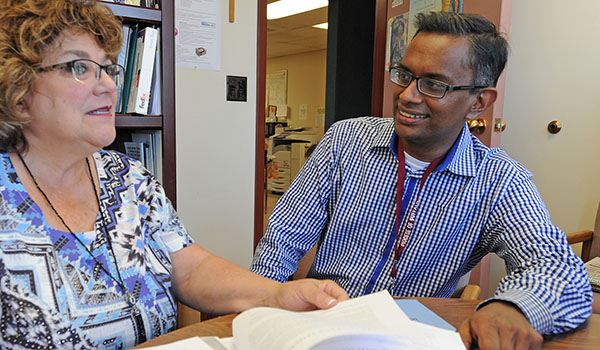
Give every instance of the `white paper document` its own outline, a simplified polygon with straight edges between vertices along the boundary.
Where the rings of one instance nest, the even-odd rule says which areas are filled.
[[[235,318],[233,322],[234,343],[237,349],[282,349],[295,350],[318,349],[415,349],[465,349],[458,333],[412,321],[401,311],[387,291],[383,291],[342,302],[331,309],[305,312],[295,312],[271,308],[255,308],[244,312]]]
[[[221,14],[222,0],[175,0],[175,25],[176,29],[175,44],[175,54],[176,66],[185,68],[211,70],[221,70],[221,57],[222,45],[221,40],[222,24]]]

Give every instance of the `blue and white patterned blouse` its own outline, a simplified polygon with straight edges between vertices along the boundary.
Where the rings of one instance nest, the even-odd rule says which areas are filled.
[[[126,349],[146,340],[175,329],[177,322],[177,306],[171,291],[171,262],[169,254],[193,243],[177,216],[161,185],[140,163],[117,152],[102,150],[94,154],[100,184],[103,215],[98,214],[93,232],[75,233],[111,274],[119,280],[112,253],[108,248],[105,231],[109,234],[121,276],[129,292],[134,293],[138,300],[134,308],[129,306],[121,289],[113,279],[100,269],[94,269],[96,263],[87,251],[67,232],[56,230],[48,224],[37,204],[33,202],[16,173],[7,153],[0,154],[0,290],[1,294],[0,321],[0,349],[52,349],[63,348],[86,349]]]
[[[318,250],[307,277],[334,280],[352,296],[388,289],[394,296],[450,297],[460,278],[474,268],[487,253],[494,252],[505,261],[508,276],[502,279],[493,299],[507,300],[519,306],[534,327],[541,333],[557,333],[576,327],[588,317],[591,311],[592,294],[583,263],[572,251],[563,232],[553,224],[528,171],[498,148],[488,148],[469,132],[466,126],[445,159],[428,178],[419,196],[419,206],[412,235],[397,264],[398,275],[395,279],[391,277],[395,239],[394,231],[398,162],[395,154],[397,141],[392,119],[367,117],[341,121],[331,127],[289,188],[279,201],[270,218],[267,230],[256,251],[251,270],[272,279],[286,281],[296,270],[298,260],[318,241]],[[409,209],[413,205],[424,169],[415,171],[406,165],[405,196],[410,196]]]

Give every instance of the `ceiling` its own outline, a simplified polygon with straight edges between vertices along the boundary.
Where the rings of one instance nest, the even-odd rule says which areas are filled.
[[[327,7],[322,8],[278,19],[267,21],[267,58],[270,58],[327,49],[327,30],[315,28],[311,25],[327,22]],[[277,0],[269,0],[270,3]]]

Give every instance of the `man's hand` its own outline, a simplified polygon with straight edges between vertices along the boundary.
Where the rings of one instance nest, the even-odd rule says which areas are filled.
[[[458,330],[467,349],[477,345],[481,350],[492,349],[541,349],[543,341],[543,337],[534,329],[520,310],[514,305],[507,302],[496,301],[488,304],[481,308],[462,323]]]
[[[334,282],[326,280],[302,279],[300,280],[292,281],[282,284],[271,297],[264,300],[267,306],[277,307],[290,310],[299,311],[330,308],[335,305],[340,301],[346,300],[349,298],[346,292]]]

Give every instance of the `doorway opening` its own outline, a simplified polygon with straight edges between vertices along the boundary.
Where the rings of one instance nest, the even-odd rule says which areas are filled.
[[[348,118],[368,115],[381,116],[385,55],[387,0],[330,0],[326,7],[291,16],[286,19],[267,21],[267,4],[276,0],[258,0],[257,123],[254,244],[255,248],[264,233],[272,209],[310,153],[311,147],[318,143],[326,129],[335,121]],[[289,180],[269,182],[268,174],[289,175]],[[289,151],[289,164],[283,164],[284,171],[280,171],[280,162],[275,168],[273,160],[277,159],[284,162],[287,158]],[[314,29],[311,25],[328,22],[328,30]],[[278,139],[272,137],[278,134],[283,137]]]

